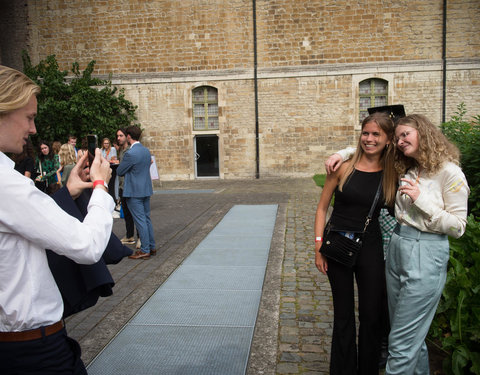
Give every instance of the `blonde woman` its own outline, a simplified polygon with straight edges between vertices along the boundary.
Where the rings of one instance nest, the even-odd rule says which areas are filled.
[[[393,122],[386,114],[376,113],[367,117],[363,122],[356,153],[350,162],[345,163],[334,173],[328,175],[318,205],[315,218],[315,264],[319,271],[328,276],[332,291],[334,310],[334,322],[330,366],[330,374],[371,374],[378,373],[378,367],[382,334],[382,308],[385,281],[382,239],[378,220],[380,209],[385,203],[393,207],[396,189],[396,175],[393,169]],[[343,235],[355,237],[364,230],[365,222],[380,183],[382,184],[381,194],[373,212],[372,219],[363,237],[363,243],[353,268],[348,267],[322,254],[323,238],[327,214],[332,196],[335,194],[335,201],[329,227]],[[359,313],[358,350],[356,341],[354,286],[355,281],[357,285]]]
[[[466,225],[469,188],[465,177],[459,165],[459,151],[424,115],[413,114],[398,120],[395,129],[396,155],[395,168],[400,177],[400,186],[396,195],[395,214],[398,224],[392,236],[387,255],[386,266],[387,293],[388,297],[391,329],[389,337],[389,355],[385,374],[430,374],[427,347],[424,341],[436,311],[446,279],[449,250],[448,235],[457,238],[463,235]]]
[[[60,182],[61,180],[61,186],[65,186],[71,171],[76,163],[75,149],[71,144],[68,143],[61,145],[59,153],[60,163],[60,167],[57,171],[57,177]]]

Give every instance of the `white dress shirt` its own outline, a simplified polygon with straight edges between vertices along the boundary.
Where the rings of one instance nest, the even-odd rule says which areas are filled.
[[[88,208],[88,212],[83,223],[65,212],[48,196],[35,187],[33,181],[14,170],[14,163],[0,151],[0,190],[1,194],[0,213],[0,331],[23,331],[55,323],[61,320],[63,312],[62,298],[48,265],[45,249],[50,249],[58,254],[66,256],[80,264],[93,264],[99,260],[105,249],[110,237],[113,223],[112,214],[114,203],[110,195],[102,189],[94,189]]]

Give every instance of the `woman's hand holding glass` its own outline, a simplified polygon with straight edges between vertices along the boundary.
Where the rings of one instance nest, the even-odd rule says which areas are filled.
[[[404,197],[408,196],[414,203],[420,194],[420,189],[419,189],[417,181],[414,181],[410,179],[405,178],[401,178],[400,181],[400,185],[398,189],[398,190]]]

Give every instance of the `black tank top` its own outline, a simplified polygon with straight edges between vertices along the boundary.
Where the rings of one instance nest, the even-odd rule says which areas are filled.
[[[345,231],[358,232],[362,232],[364,227],[365,221],[374,199],[379,184],[384,171],[372,172],[365,172],[354,169],[354,170],[344,185],[342,191],[338,191],[338,185],[335,191],[335,199],[333,211],[330,221],[332,225],[332,229]],[[379,199],[376,205],[372,219],[378,220],[379,213],[381,208],[384,204],[383,192],[381,191]]]

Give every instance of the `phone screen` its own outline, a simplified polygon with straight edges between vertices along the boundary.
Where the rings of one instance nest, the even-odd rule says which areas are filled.
[[[95,157],[95,150],[97,147],[97,136],[95,135],[87,135],[88,153],[89,166],[91,165]]]

